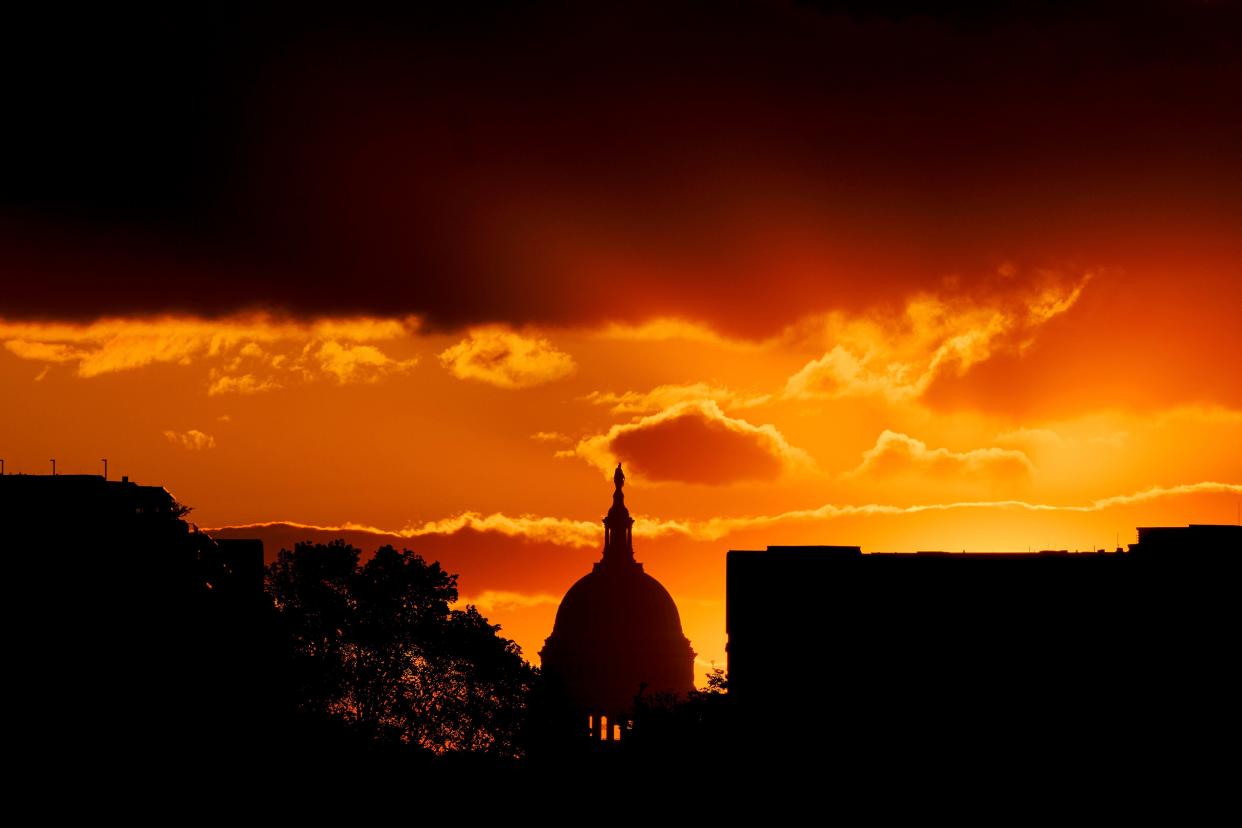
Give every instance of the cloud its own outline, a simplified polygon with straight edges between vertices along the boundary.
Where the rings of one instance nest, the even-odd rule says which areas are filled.
[[[881,367],[875,365],[870,353],[859,355],[843,346],[837,344],[821,358],[811,361],[787,380],[783,396],[794,399],[815,399],[850,396],[883,395],[898,399],[916,395],[916,384],[910,381],[910,365],[903,363],[889,363]]]
[[[228,394],[251,394],[263,392],[279,388],[281,384],[271,379],[260,379],[254,375],[248,373],[240,375],[222,375],[213,377],[207,391],[209,396]]]
[[[456,377],[484,382],[504,389],[516,389],[536,386],[564,378],[572,374],[576,366],[571,356],[558,350],[545,338],[522,334],[500,326],[472,328],[465,339],[439,354],[441,362]]]
[[[873,503],[863,504],[825,504],[815,508],[760,515],[723,516],[701,520],[684,520],[637,517],[634,529],[635,536],[648,538],[679,537],[697,541],[717,541],[735,532],[783,524],[813,522],[853,516],[897,516],[930,512],[986,510],[1040,512],[1089,513],[1168,498],[1199,494],[1225,494],[1242,495],[1242,484],[1204,481],[1170,486],[1156,486],[1133,493],[1100,498],[1083,504],[1050,504],[1011,499],[991,501],[959,501],[905,505]],[[597,547],[602,541],[602,528],[598,522],[553,517],[524,515],[517,517],[496,513],[485,515],[475,512],[467,512],[455,516],[395,530],[388,530],[352,523],[325,526],[287,521],[273,521],[204,529],[209,533],[285,526],[319,532],[357,532],[401,538],[454,535],[466,531],[493,532],[501,535],[574,548]]]
[[[660,317],[637,324],[609,323],[596,331],[595,335],[602,339],[645,342],[661,342],[677,340],[702,344],[733,350],[756,350],[764,347],[764,343],[724,336],[706,325],[673,317]]]
[[[1183,213],[1188,224],[1236,217],[1230,199],[1206,199],[1237,171],[1232,147],[1205,154],[1211,140],[1224,140],[1240,69],[1224,41],[1237,32],[1236,3],[1159,1],[1114,18],[1059,2],[1055,13],[1003,13],[1004,27],[951,26],[926,3],[871,3],[880,13],[838,14],[860,3],[715,3],[708,27],[699,3],[662,13],[659,27],[639,15],[611,16],[587,3],[550,18],[541,4],[485,4],[496,9],[427,25],[423,16],[341,11],[310,26],[278,26],[267,14],[172,21],[99,17],[93,36],[58,55],[57,107],[38,94],[11,96],[7,113],[22,163],[4,189],[5,237],[0,243],[6,307],[24,315],[155,312],[192,306],[207,314],[272,304],[315,316],[344,307],[424,313],[445,327],[497,319],[565,324],[695,312],[740,326],[756,316],[779,327],[792,309],[832,307],[838,293],[880,295],[927,259],[966,260],[1013,236],[1037,249],[1077,249],[1106,232],[1123,238]],[[103,93],[119,118],[91,142],[65,143]],[[635,141],[623,125],[659,122],[659,140]],[[126,83],[132,66],[157,66],[161,83]],[[925,66],[940,66],[955,82],[929,85]],[[500,141],[504,152],[467,152],[463,146]],[[1179,227],[1168,227],[1168,247],[1188,247]],[[867,77],[867,95],[840,78]],[[36,235],[26,227],[38,219],[55,226]],[[203,140],[204,135],[244,136],[242,141]],[[261,60],[245,43],[268,43]],[[488,34],[446,38],[445,29]],[[573,65],[572,79],[547,69]],[[1101,18],[1116,37],[1099,38]],[[365,51],[369,60],[333,60]],[[912,37],[922,59],[910,60]]]
[[[417,328],[417,320],[345,318],[304,321],[281,319],[265,314],[248,314],[213,320],[191,317],[156,317],[136,319],[104,319],[89,323],[0,322],[0,338],[6,338],[5,347],[21,358],[50,363],[77,363],[77,376],[88,378],[160,364],[190,365],[201,362],[208,365],[208,394],[255,393],[281,387],[294,381],[312,381],[329,376],[340,382],[374,381],[385,375],[410,368],[416,359],[393,360],[372,343],[406,337]]]
[[[1157,486],[1135,493],[1108,497],[1077,505],[1044,504],[1012,499],[993,501],[959,501],[901,506],[877,503],[853,505],[826,504],[814,509],[788,511],[771,515],[724,517],[698,521],[636,521],[635,533],[641,536],[654,537],[670,534],[681,535],[694,540],[715,541],[737,531],[793,522],[810,522],[850,516],[905,515],[933,512],[968,510],[1007,510],[1037,512],[1094,513],[1117,507],[1184,495],[1218,493],[1242,494],[1242,484],[1236,484],[1207,481],[1166,487]]]
[[[407,370],[416,364],[417,359],[397,360],[390,358],[377,348],[371,345],[343,345],[335,340],[330,340],[323,343],[315,354],[321,370],[336,377],[337,381],[342,384],[353,382],[374,382],[391,373]]]
[[[745,395],[727,388],[713,386],[703,382],[689,384],[671,384],[661,385],[645,392],[628,391],[620,393],[597,391],[589,393],[585,399],[592,404],[607,406],[615,413],[635,414],[661,411],[685,402],[710,400],[731,408],[748,408],[764,404],[771,399],[770,395]]]
[[[1033,344],[1041,326],[1072,308],[1093,276],[1090,272],[1074,280],[1045,272],[1032,284],[1019,290],[997,291],[983,297],[965,296],[943,297],[925,292],[907,301],[901,314],[895,317],[873,316],[850,317],[840,313],[829,314],[823,321],[823,334],[833,344],[822,356],[807,363],[787,380],[783,396],[794,399],[825,399],[862,396],[880,396],[896,402],[918,398],[941,376],[962,374],[1001,351],[1022,353]]]
[[[955,452],[945,448],[929,449],[924,442],[901,433],[885,430],[879,436],[875,445],[864,453],[860,465],[844,475],[849,478],[865,477],[885,477],[911,472],[944,478],[968,477],[994,479],[1014,479],[1030,475],[1034,469],[1028,457],[1022,451],[994,447]]]
[[[116,333],[104,340],[99,348],[86,352],[78,366],[78,376],[93,377],[104,374],[129,370],[156,363],[174,363],[188,366],[195,357],[213,347],[212,340],[201,330],[191,326],[171,325],[152,329],[138,324],[133,329]],[[214,346],[219,350],[218,341]]]
[[[531,439],[539,442],[562,443],[566,443],[571,442],[571,438],[559,432],[551,431],[540,431],[531,435]]]
[[[517,609],[524,609],[541,606],[558,606],[561,600],[559,596],[548,593],[527,593],[503,590],[485,590],[477,595],[471,596],[461,595],[455,606],[475,605],[482,613],[489,614],[498,611],[502,612]]]
[[[18,339],[5,341],[5,347],[10,351],[23,359],[55,363],[71,362],[83,359],[88,354],[65,343],[55,343],[35,342]]]
[[[401,529],[391,530],[352,522],[330,525],[322,525],[290,521],[269,521],[216,528],[229,530],[278,526],[287,526],[321,532],[346,531],[388,536],[407,539],[429,536],[450,536],[466,531],[493,533],[505,536],[569,547],[595,547],[603,542],[603,527],[598,521],[527,515],[511,516],[501,513],[483,514],[479,512],[467,511],[442,519],[409,525]]]
[[[814,463],[805,452],[789,444],[783,435],[772,425],[757,425],[725,415],[714,400],[680,402],[659,413],[640,418],[630,423],[614,425],[605,433],[582,439],[570,454],[584,459],[609,474],[617,460],[623,461],[632,472],[648,480],[720,485],[749,480],[773,480],[790,468],[812,468]]]
[[[177,432],[169,429],[163,432],[166,439],[171,443],[182,446],[186,449],[198,451],[215,448],[215,439],[210,435],[196,429],[192,429],[185,432]]]

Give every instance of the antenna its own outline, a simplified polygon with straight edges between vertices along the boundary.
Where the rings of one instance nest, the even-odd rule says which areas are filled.
[[[101,461],[103,464],[104,471],[103,476],[106,481],[108,477],[108,462],[107,458],[102,458]]]
[[[56,458],[51,458],[50,460],[52,468],[52,476],[56,476],[57,473],[56,468]]]
[[[3,458],[0,458],[0,476],[3,476],[5,473],[5,462]]]

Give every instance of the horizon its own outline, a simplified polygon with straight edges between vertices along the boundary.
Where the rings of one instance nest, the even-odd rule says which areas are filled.
[[[265,563],[271,564],[282,550],[293,550],[299,543],[322,544],[339,539],[360,550],[365,562],[382,546],[411,550],[456,577],[459,597],[454,606],[473,605],[493,623],[500,624],[500,634],[520,645],[523,657],[538,667],[540,650],[564,593],[597,563],[603,548],[602,522],[598,533],[584,521],[560,527],[562,536],[572,536],[572,542],[537,543],[518,533],[519,543],[531,554],[528,563],[543,563],[542,571],[535,577],[564,585],[559,591],[536,593],[499,589],[476,589],[472,584],[498,578],[490,570],[498,564],[485,545],[514,537],[477,521],[448,521],[448,527],[423,527],[423,531],[385,532],[374,527],[351,526],[323,527],[277,521],[224,527],[201,527],[191,519],[193,506],[183,518],[193,529],[222,540],[258,539],[263,542]],[[1118,533],[1118,546],[1033,546],[1006,549],[919,545],[901,549],[866,548],[843,537],[818,538],[796,543],[774,543],[769,539],[778,535],[768,530],[727,534],[758,539],[750,546],[722,546],[710,539],[693,540],[699,564],[717,563],[723,569],[726,552],[784,546],[807,549],[828,546],[860,547],[862,555],[1017,555],[1046,554],[1087,555],[1125,553],[1136,543],[1140,529],[1158,525],[1149,522]],[[684,601],[673,591],[688,636],[696,627],[701,633],[695,665],[695,684],[700,686],[709,672],[726,665],[723,584],[719,595],[701,592],[711,604],[691,604],[692,613],[688,618]],[[1071,514],[1090,513],[1097,504],[1082,506],[1053,506],[1015,502],[949,504],[930,511],[985,510],[1014,511],[1069,510]],[[1143,502],[1203,493],[1235,497],[1242,492],[1242,485],[1211,483],[1198,490],[1184,491],[1155,488],[1121,500]],[[29,474],[5,471],[7,477],[91,479],[168,490],[164,485],[131,479],[128,475],[104,478],[103,474]],[[640,520],[636,525],[635,558],[644,564],[644,541],[656,539]],[[1242,525],[1236,520],[1230,524],[1201,521],[1161,525],[1202,526]],[[661,555],[652,574],[662,581],[668,560]],[[790,522],[817,524],[804,518]],[[591,545],[591,538],[598,534],[598,543]],[[168,492],[176,503],[187,505]]]

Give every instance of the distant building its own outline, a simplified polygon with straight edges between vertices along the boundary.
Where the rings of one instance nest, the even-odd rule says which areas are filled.
[[[21,711],[9,727],[15,751],[33,766],[77,767],[80,773],[93,773],[124,752],[163,768],[215,762],[244,744],[260,744],[262,710],[271,690],[271,604],[263,590],[263,544],[257,540],[216,541],[182,519],[186,511],[165,488],[88,475],[0,475],[0,539],[8,595],[4,607],[11,629],[21,631],[10,644],[10,663],[23,665],[8,684],[12,709]]]
[[[1241,688],[1234,667],[1241,640],[1237,593],[1242,572],[1242,526],[1139,529],[1139,543],[1113,553],[863,553],[859,547],[781,547],[727,553],[727,621],[730,702],[738,716],[737,732],[758,743],[781,744],[809,738],[864,761],[943,761],[968,755],[975,763],[1047,755],[1049,751],[1070,751],[1075,761],[1101,751],[1112,760],[1201,735],[1229,721]]]
[[[1185,557],[1215,556],[1223,554],[1242,554],[1242,525],[1201,525],[1193,524],[1185,527],[1141,527],[1137,529],[1138,543],[1129,545],[1130,552],[1145,556],[1164,556],[1175,555]]]
[[[42,475],[8,474],[0,476],[0,513],[4,519],[0,526],[0,532],[13,533],[29,527],[29,519],[41,515],[58,517],[54,525],[47,528],[71,534],[86,528],[88,524],[114,527],[137,524],[153,517],[180,517],[178,504],[164,487],[137,485],[124,476],[120,481],[106,479],[99,475]]]
[[[94,576],[117,580],[123,575],[128,586],[151,579],[165,588],[196,588],[261,593],[263,580],[263,548],[261,540],[214,540],[183,519],[188,511],[162,486],[137,485],[124,476],[118,482],[98,475],[42,475],[0,474],[0,549],[54,551],[78,560],[80,565],[92,569],[106,567]]]
[[[612,506],[604,519],[605,539],[602,559],[566,593],[557,611],[554,627],[541,652],[542,668],[553,705],[555,726],[569,734],[611,741],[625,738],[636,694],[685,693],[693,689],[694,652],[681,627],[678,610],[667,590],[634,559],[631,517],[625,505],[623,493],[624,476],[618,464]]]

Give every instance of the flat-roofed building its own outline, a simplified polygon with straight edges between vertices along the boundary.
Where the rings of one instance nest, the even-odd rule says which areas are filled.
[[[857,546],[805,546],[729,551],[727,559],[727,627],[730,701],[738,717],[738,734],[770,745],[808,737],[869,754],[898,746],[926,759],[939,751],[1001,754],[1021,745],[1037,753],[1059,744],[1115,751],[1121,746],[1211,731],[1235,708],[1240,688],[1234,665],[1239,647],[1238,576],[1242,569],[1242,526],[1189,527],[1185,529],[1140,529],[1140,541],[1127,551],[1080,553],[865,553]]]

